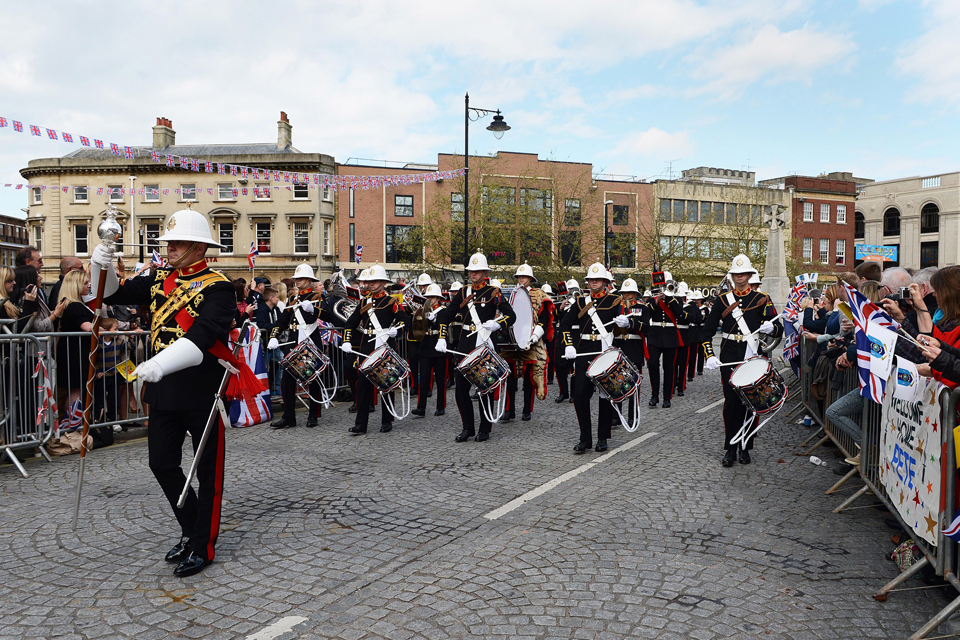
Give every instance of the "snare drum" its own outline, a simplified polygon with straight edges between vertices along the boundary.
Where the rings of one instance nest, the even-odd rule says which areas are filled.
[[[406,378],[410,377],[410,369],[408,363],[404,360],[388,345],[383,345],[364,358],[358,369],[383,393],[389,392],[400,386]]]
[[[321,352],[318,346],[311,339],[306,339],[293,348],[281,361],[281,367],[291,375],[301,384],[305,386],[318,379],[330,364],[329,358]]]
[[[477,388],[479,394],[486,395],[492,391],[508,377],[510,365],[485,343],[484,343],[469,353],[457,366],[457,370],[473,385]]]
[[[641,382],[641,375],[634,365],[627,359],[619,348],[613,347],[603,352],[591,361],[586,372],[587,376],[601,392],[612,402],[620,402],[638,392]]]
[[[736,367],[731,374],[729,382],[746,405],[758,414],[764,414],[776,411],[784,404],[787,394],[787,388],[783,379],[768,360],[760,357],[754,357]]]

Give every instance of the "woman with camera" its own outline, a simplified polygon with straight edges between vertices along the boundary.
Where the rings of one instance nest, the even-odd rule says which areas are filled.
[[[924,304],[923,292],[919,284],[911,284],[910,289],[918,326],[913,325],[896,303],[888,302],[884,305],[894,319],[902,321],[902,327],[906,332],[918,337],[918,341],[925,345],[922,354],[929,361],[929,365],[918,365],[918,372],[922,375],[931,376],[951,388],[955,388],[960,382],[960,266],[950,266],[936,272],[930,279],[930,285],[937,300],[942,316],[935,324],[929,308]]]

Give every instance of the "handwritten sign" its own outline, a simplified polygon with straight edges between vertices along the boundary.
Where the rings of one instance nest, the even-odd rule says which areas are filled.
[[[898,246],[893,246],[871,245],[857,244],[855,247],[855,257],[857,260],[874,261],[897,261],[898,251]]]
[[[897,368],[892,369],[883,401],[882,409],[881,454],[879,458],[881,483],[904,523],[912,529],[914,535],[936,547],[939,524],[941,481],[941,447],[942,431],[939,396],[942,385],[932,378],[920,378],[916,397],[907,399],[898,397],[892,392],[897,382]]]

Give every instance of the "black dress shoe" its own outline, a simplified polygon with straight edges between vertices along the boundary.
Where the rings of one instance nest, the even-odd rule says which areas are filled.
[[[351,413],[356,413],[357,409],[357,408],[356,404],[353,404],[352,406],[348,408],[348,412]]]
[[[692,377],[688,377],[687,380],[689,382],[691,382],[695,379]]]
[[[455,438],[455,442],[461,443],[466,441],[474,435],[466,430],[462,430]]]
[[[595,452],[604,452],[608,450],[607,441],[604,439],[599,439],[595,447]]]
[[[652,407],[656,407],[657,406],[659,402],[659,398],[658,397],[654,397],[648,402],[648,406]]]
[[[555,399],[555,403],[561,403],[564,401],[569,399],[569,396],[566,394],[561,394]]]
[[[682,390],[678,390],[677,394],[679,397],[683,397],[684,395],[684,391]]]
[[[727,450],[723,458],[721,463],[723,467],[732,467],[736,459],[736,450]]]
[[[308,428],[315,428],[318,424],[319,423],[315,420],[308,420],[305,425]]]
[[[521,417],[522,422],[523,421],[530,421],[531,419],[531,413],[523,413]]]
[[[592,448],[591,444],[581,441],[574,447],[574,453],[581,454]]]
[[[449,380],[448,382],[447,380],[446,387],[448,389],[453,388],[455,383],[454,382],[453,380]]]
[[[667,399],[669,400],[665,400],[662,404],[662,408],[669,408],[673,405],[671,405],[671,400]]]
[[[433,393],[432,391],[428,391],[426,395],[427,398],[433,397]]]
[[[176,577],[185,577],[197,574],[212,562],[193,553],[192,552],[189,556],[180,562],[173,572]]]
[[[554,380],[550,379],[547,380],[547,385],[552,385],[554,384]]]
[[[280,418],[280,419],[271,423],[270,426],[274,429],[281,429],[295,427],[297,426],[296,420],[287,418]]]
[[[416,408],[411,411],[411,415],[422,417],[425,416],[425,409],[417,408]]]
[[[184,559],[189,555],[189,545],[190,541],[189,537],[183,536],[180,540],[165,556],[165,561],[171,563],[178,563]]]
[[[568,401],[568,403],[574,403],[574,400],[571,396]]]
[[[445,415],[445,410],[443,409],[438,409],[434,412],[434,416],[441,416]]]
[[[362,427],[357,424],[349,429],[349,433],[356,435],[365,434],[367,431],[366,427]]]
[[[393,427],[392,423],[388,423],[386,424],[382,424],[380,428],[380,432],[387,433],[391,432]]]
[[[481,432],[476,435],[475,440],[477,442],[481,442],[485,441],[489,439],[489,432]]]
[[[741,450],[738,457],[739,463],[745,465],[751,463],[751,458],[749,452],[746,450]]]

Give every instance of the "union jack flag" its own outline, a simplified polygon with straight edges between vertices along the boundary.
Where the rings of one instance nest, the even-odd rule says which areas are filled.
[[[115,155],[120,155],[120,150],[118,145],[114,143],[110,143],[110,148],[111,152]]]
[[[104,149],[104,144],[102,140],[100,140],[94,139],[94,146],[98,149]]]
[[[355,248],[355,258],[358,265],[361,261],[363,250],[363,246],[361,245],[356,245]]]
[[[23,130],[23,125],[21,122],[14,120],[13,123],[13,128],[18,132],[22,132]]]
[[[82,427],[83,417],[82,407],[80,398],[78,397],[72,405],[68,413],[61,422],[58,431],[72,432]]]
[[[222,163],[217,163],[217,168],[219,176],[220,175],[225,175],[225,165]]]
[[[38,378],[42,372],[42,379],[39,383],[37,389],[43,396],[43,401],[37,415],[37,427],[41,425],[44,413],[49,410],[55,417],[58,410],[54,393],[53,392],[45,362],[43,352],[38,352],[38,361],[32,378]],[[59,425],[54,419],[54,437],[59,438]]]
[[[73,135],[69,133],[64,132],[61,134],[64,142],[72,143],[73,141]]]
[[[163,188],[163,195],[168,195],[169,193],[169,188],[165,188],[164,190]]]
[[[174,156],[169,154],[165,154],[166,162],[166,166],[170,167],[174,167],[175,165],[175,158]]]
[[[57,140],[58,138],[57,132],[54,130],[49,129],[45,129],[47,134],[49,138],[53,140]]]
[[[86,137],[81,135],[80,137],[80,141],[81,145],[89,147],[90,146],[90,142],[89,138]]]
[[[191,170],[195,172],[199,172],[200,168],[199,167],[199,163],[200,163],[199,159],[195,158],[191,160]]]
[[[250,400],[236,400],[231,403],[230,410],[231,427],[239,428],[253,426],[272,419],[272,406],[270,396],[269,381],[264,354],[260,340],[256,338],[256,328],[249,326],[247,335],[239,357],[246,361],[253,371],[257,378],[261,380],[266,390]],[[235,343],[239,336],[239,328],[231,331],[231,340]]]
[[[278,182],[280,181],[280,175],[281,175],[279,171],[272,171],[273,181]]]
[[[857,290],[844,283],[844,287],[847,293],[850,312],[856,329],[857,359],[859,382],[862,396],[871,399],[878,404],[882,402],[887,376],[875,374],[873,365],[877,363],[877,359],[891,354],[885,353],[896,344],[896,335],[892,333],[900,327],[899,323],[892,319],[887,313]],[[882,334],[877,331],[877,327],[884,328]]]
[[[792,321],[784,321],[784,339],[783,358],[789,361],[800,356],[800,347],[799,336]]]
[[[290,183],[289,174],[289,173],[285,171],[284,173],[283,171],[283,176],[284,182]]]
[[[30,125],[30,133],[35,136],[40,136],[40,129],[38,126],[34,125]]]
[[[240,168],[241,174],[244,179],[247,179],[248,175],[248,167],[243,166],[241,167]]]
[[[180,156],[180,165],[182,169],[188,169],[189,167],[189,158]]]
[[[213,163],[208,161],[206,162],[205,163],[205,172],[210,173],[214,172],[213,171]]]
[[[152,250],[152,255],[151,259],[154,264],[158,266],[166,266],[166,261],[161,257],[156,249]]]
[[[124,157],[128,159],[133,159],[134,157],[134,153],[132,147],[128,146],[124,146]]]
[[[100,196],[104,194],[104,188],[100,187],[102,188],[97,188],[97,195]]]
[[[242,187],[242,195],[244,195],[244,196],[248,195],[248,188],[244,187],[243,189]]]
[[[6,118],[4,117],[0,117],[0,128],[6,127],[8,126],[8,122]]]
[[[292,172],[292,179],[294,183],[298,183],[299,181],[299,173],[294,172],[293,174]]]
[[[237,166],[235,165],[229,165],[230,167],[230,172],[232,176],[236,176],[237,174]]]
[[[321,333],[320,335],[322,344],[326,344],[339,345],[342,340],[342,338],[338,330],[331,324],[322,320],[318,322],[318,329]]]
[[[213,195],[213,188],[207,188],[207,191],[208,195]]]
[[[250,250],[248,254],[248,259],[249,269],[253,272],[255,265],[255,259],[259,256],[259,252],[256,246],[256,241],[252,241],[251,244]]]
[[[236,188],[235,187],[232,191],[233,198],[238,196],[238,189]]]
[[[255,187],[253,191],[256,198],[260,198],[261,196],[261,191],[260,189]]]
[[[151,156],[154,162],[160,163],[160,153],[155,150],[151,152]]]

